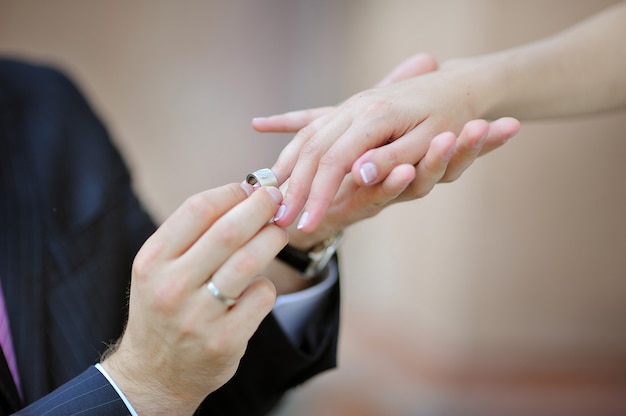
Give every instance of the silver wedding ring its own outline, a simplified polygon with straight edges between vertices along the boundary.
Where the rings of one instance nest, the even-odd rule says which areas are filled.
[[[279,187],[278,179],[271,169],[267,168],[263,168],[248,174],[246,178],[246,182],[254,187],[267,186]]]
[[[229,307],[235,304],[237,300],[237,299],[226,296],[221,292],[213,282],[212,280],[209,280],[206,286],[210,293],[216,298],[224,304]]]

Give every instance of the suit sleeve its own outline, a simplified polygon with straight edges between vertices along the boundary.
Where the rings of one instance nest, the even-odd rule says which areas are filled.
[[[78,415],[85,416],[126,415],[130,416],[131,414],[115,390],[104,376],[93,365],[84,372],[44,397],[15,414],[21,416],[69,416]]]
[[[37,140],[36,145],[38,158],[32,161],[41,180],[47,206],[55,207],[50,228],[64,237],[54,241],[69,242],[53,252],[55,262],[72,278],[81,270],[90,289],[85,289],[67,280],[67,292],[57,292],[58,303],[72,312],[83,331],[79,333],[67,325],[67,320],[58,320],[58,334],[52,343],[55,355],[46,350],[45,360],[37,368],[42,375],[27,380],[32,391],[26,402],[34,402],[18,414],[23,415],[72,415],[79,411],[81,415],[125,415],[129,412],[115,390],[95,367],[85,368],[97,360],[97,350],[93,346],[102,346],[116,338],[123,330],[129,271],[136,250],[153,230],[154,226],[132,190],[129,171],[102,124],[76,86],[62,74],[47,68],[19,65],[14,72],[24,78],[22,83],[33,89],[32,75],[38,75],[38,94],[31,98],[41,110],[36,113],[47,120],[72,116],[71,120],[63,123],[63,130],[51,129],[39,119],[26,124],[32,137],[46,136],[49,140]],[[238,371],[231,381],[208,397],[199,410],[200,415],[219,414],[252,416],[265,414],[274,407],[286,391],[318,373],[335,366],[339,310],[339,286],[338,281],[302,329],[302,334],[297,345],[288,337],[272,314],[267,317],[250,341]],[[78,341],[66,344],[63,335],[71,330]],[[95,222],[103,212],[112,222]],[[83,289],[88,294],[98,294],[98,298],[87,297]],[[74,293],[81,295],[70,299],[66,295]],[[72,348],[77,354],[66,354],[68,348]],[[65,105],[58,104],[59,97],[63,97]],[[50,185],[63,182],[63,187]],[[46,327],[47,334],[55,332]],[[64,147],[58,147],[62,138]],[[58,308],[51,308],[55,314]]]
[[[336,282],[327,297],[319,306],[318,313],[308,318],[300,345],[295,345],[272,314],[268,316],[252,339],[248,350],[237,373],[230,382],[209,396],[198,410],[197,415],[221,414],[255,416],[267,414],[280,400],[286,391],[320,372],[335,366],[338,328],[339,286]],[[115,389],[97,368],[92,366],[81,374],[42,398],[16,413],[16,416],[80,416],[132,415],[124,402]]]

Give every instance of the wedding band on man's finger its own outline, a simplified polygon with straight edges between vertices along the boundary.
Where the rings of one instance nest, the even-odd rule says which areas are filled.
[[[206,286],[210,293],[217,299],[221,302],[228,307],[229,307],[233,305],[237,302],[237,298],[232,298],[225,295],[219,290],[212,280],[209,280]]]

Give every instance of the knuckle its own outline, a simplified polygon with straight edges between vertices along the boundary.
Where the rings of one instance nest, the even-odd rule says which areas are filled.
[[[378,153],[379,153],[378,158],[382,161],[384,165],[389,166],[395,166],[399,164],[399,160],[398,154],[387,146],[384,146],[377,149]]]
[[[161,241],[152,237],[140,248],[133,261],[131,268],[131,277],[142,280],[146,280],[153,270],[163,249]]]
[[[247,275],[256,270],[259,265],[259,260],[254,256],[245,255],[247,256],[238,256],[237,260],[233,266],[233,271],[236,276],[242,275]]]
[[[364,218],[370,218],[375,216],[383,210],[383,209],[386,205],[386,203],[382,201],[378,202],[371,201],[368,203],[363,205],[363,207],[362,214]]]
[[[277,294],[276,289],[274,285],[271,281],[266,278],[259,278],[257,284],[256,289],[259,303],[262,309],[266,309],[269,313],[275,302]]]
[[[223,246],[227,247],[231,247],[237,244],[241,239],[241,235],[240,227],[235,220],[228,217],[223,217],[223,222],[216,237],[219,243]]]
[[[315,122],[307,125],[301,129],[300,130],[296,135],[296,139],[299,140],[305,140],[313,135],[317,131],[316,124]]]
[[[322,152],[320,145],[318,144],[316,140],[311,139],[304,144],[301,149],[300,154],[300,159],[307,161],[313,160],[317,160]]]
[[[385,205],[383,204],[373,204],[369,205],[365,213],[368,219],[369,218],[376,216],[377,214],[381,212]]]
[[[365,115],[371,118],[379,118],[384,117],[388,115],[393,111],[394,103],[388,100],[384,99],[378,99],[378,100],[367,105],[364,111]]]
[[[330,147],[321,157],[319,163],[319,167],[324,169],[328,168],[332,169],[337,167],[339,162],[341,161],[341,155],[339,155]]]
[[[177,328],[178,334],[177,332],[178,339],[183,340],[197,337],[198,329],[198,324],[197,326],[198,321],[195,316],[188,316],[185,318],[180,320]]]
[[[432,188],[433,187],[417,187],[413,189],[411,193],[414,199],[420,199],[424,197],[429,193]]]
[[[301,180],[293,175],[289,180],[289,184],[287,190],[288,195],[298,196],[301,198],[308,193],[309,189],[309,185],[307,184],[305,179]]]
[[[153,262],[151,253],[147,250],[142,249],[137,255],[134,260],[132,264],[132,268],[131,275],[135,278],[142,280],[145,280],[149,274],[152,268],[151,266]]]
[[[423,169],[423,174],[424,178],[427,178],[428,182],[434,184],[440,181],[444,173],[445,166],[437,162],[431,162],[429,163],[424,163],[422,167]]]
[[[206,193],[198,193],[187,198],[183,204],[183,208],[187,214],[196,217],[203,218],[211,214],[215,209],[214,203],[212,199],[207,197]]]
[[[446,172],[442,177],[439,182],[442,183],[449,183],[453,182],[459,178],[461,174],[459,173],[453,172],[455,173],[448,173]]]
[[[212,356],[232,357],[233,356],[243,355],[241,346],[238,345],[236,341],[237,338],[233,331],[221,326],[221,330],[216,332],[207,340],[206,345],[207,353]]]
[[[364,119],[384,117],[393,111],[394,105],[393,101],[383,96],[374,90],[369,90],[357,95],[360,102],[360,112]]]
[[[183,282],[184,279],[175,279],[159,284],[157,284],[154,290],[152,303],[155,310],[160,313],[169,315],[174,313],[180,306],[185,292]]]

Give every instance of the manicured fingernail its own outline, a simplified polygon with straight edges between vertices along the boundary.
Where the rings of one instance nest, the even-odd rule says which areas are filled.
[[[365,184],[368,184],[375,180],[377,176],[377,169],[375,164],[371,162],[366,162],[361,166],[360,170],[360,174],[361,178]]]
[[[305,227],[308,221],[309,215],[309,214],[306,210],[301,216],[297,226],[297,229],[300,230]]]
[[[253,119],[253,123],[255,121],[262,121],[267,119],[267,117],[254,117]]]
[[[243,181],[240,185],[241,187],[246,193],[249,197],[251,195],[253,191],[253,187],[248,183],[245,181]]]
[[[279,203],[281,202],[283,198],[282,194],[278,188],[272,186],[268,186],[264,188],[266,189],[266,191],[270,194],[275,201]]]
[[[274,222],[279,220],[284,214],[286,210],[286,206],[283,204],[281,204],[278,209],[273,219]]]

